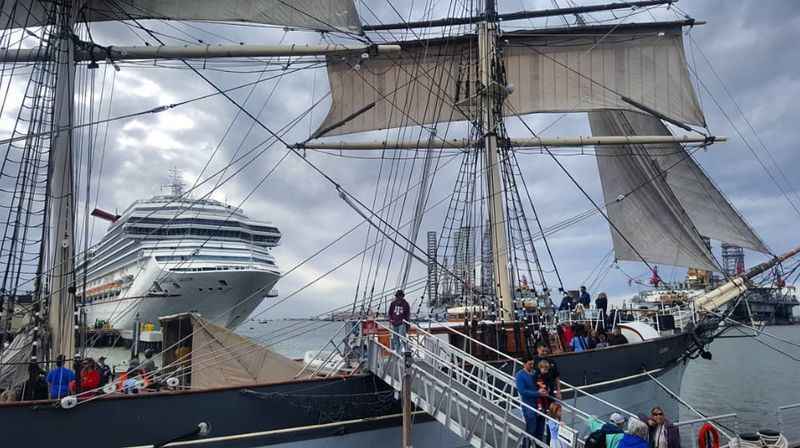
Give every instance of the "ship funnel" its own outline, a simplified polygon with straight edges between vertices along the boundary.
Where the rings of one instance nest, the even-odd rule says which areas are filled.
[[[96,208],[91,212],[91,216],[99,218],[108,221],[112,223],[116,222],[121,216]]]

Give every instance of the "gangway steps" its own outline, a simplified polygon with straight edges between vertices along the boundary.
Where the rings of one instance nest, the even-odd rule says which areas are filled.
[[[522,418],[509,411],[510,407],[489,399],[461,381],[457,372],[436,369],[419,358],[415,358],[411,368],[411,397],[415,405],[429,414],[442,424],[476,448],[510,448],[520,446],[525,435],[525,424]],[[404,360],[398,356],[376,357],[371,358],[369,366],[372,372],[397,391],[402,391],[402,381],[404,370]]]
[[[419,408],[427,412],[442,424],[476,448],[515,448],[521,446],[526,439],[534,446],[548,448],[548,444],[527,434],[522,409],[539,414],[540,418],[546,419],[550,417],[523,403],[517,393],[515,379],[510,375],[414,325],[412,336],[398,336],[409,353],[409,367],[406,367],[405,356],[383,345],[377,337],[367,337],[367,368],[397,391],[402,393],[404,371],[409,368],[411,400]],[[578,439],[579,432],[561,422],[559,432],[562,447],[577,448],[581,443]],[[572,407],[562,402],[562,409]],[[378,325],[391,334],[391,329]]]

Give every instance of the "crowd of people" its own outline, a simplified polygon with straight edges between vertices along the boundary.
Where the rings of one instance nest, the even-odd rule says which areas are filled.
[[[610,333],[601,328],[593,329],[589,326],[579,323],[563,324],[559,327],[559,336],[564,347],[574,352],[582,352],[587,350],[625,344],[629,342],[622,333],[619,327],[615,327]]]
[[[127,393],[135,393],[138,389],[132,381],[140,377],[146,382],[156,369],[153,350],[146,350],[145,359],[141,364],[137,356],[132,357],[128,364],[128,369],[116,378],[111,367],[106,362],[106,356],[101,356],[96,360],[90,357],[83,358],[77,353],[72,360],[72,365],[68,367],[64,355],[58,356],[55,362],[55,367],[46,372],[35,362],[30,363],[28,368],[29,378],[20,390],[18,400],[35,400],[60,399],[67,396],[74,395],[80,399],[99,394],[102,387],[114,381],[119,383],[117,389]]]
[[[592,308],[592,303],[591,296],[585,286],[581,286],[575,299],[571,294],[565,293],[558,308],[561,311],[587,310]],[[608,299],[606,293],[600,292],[594,302],[594,309],[597,309],[601,313],[600,315],[604,320],[608,315]]]
[[[516,373],[515,380],[517,389],[523,403],[522,412],[528,434],[545,443],[549,443],[550,448],[565,448],[558,439],[562,410],[560,402],[561,398],[560,377],[557,365],[548,355],[548,350],[546,344],[536,344],[537,356],[526,358],[522,369]],[[586,421],[590,433],[584,444],[586,448],[680,448],[680,437],[678,429],[665,415],[662,407],[654,406],[649,416],[632,417],[628,418],[618,413],[613,413],[607,422],[590,416]],[[522,447],[527,448],[533,445],[530,440],[525,440]]]

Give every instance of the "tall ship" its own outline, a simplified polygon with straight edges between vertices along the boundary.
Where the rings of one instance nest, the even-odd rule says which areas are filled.
[[[329,0],[16,1],[2,7],[3,30],[26,28],[20,40],[39,46],[0,52],[0,63],[31,68],[31,82],[19,114],[41,127],[22,126],[6,143],[26,142],[17,164],[20,193],[11,197],[17,219],[5,220],[15,235],[0,252],[10,260],[33,259],[32,324],[15,334],[0,358],[0,387],[7,396],[22,397],[39,376],[26,362],[49,367],[61,356],[71,359],[84,348],[76,344],[76,317],[96,304],[113,320],[112,293],[91,289],[130,286],[125,299],[159,301],[159,313],[168,313],[171,300],[192,301],[195,293],[231,301],[213,310],[163,315],[162,365],[144,374],[135,368],[106,385],[58,397],[0,404],[4,435],[11,445],[52,445],[93,433],[86,446],[360,446],[401,443],[410,447],[413,420],[416,447],[511,447],[533,437],[543,448],[547,441],[528,432],[522,413],[553,419],[522,401],[514,379],[524,359],[544,344],[559,367],[558,389],[547,395],[563,405],[562,446],[580,448],[589,432],[587,416],[606,419],[615,411],[634,419],[659,403],[669,415],[678,416],[679,394],[686,364],[710,358],[710,344],[727,329],[730,310],[776,266],[793,264],[800,249],[773,252],[699,166],[699,151],[728,140],[710,131],[684,47],[684,32],[700,23],[671,7],[673,0],[623,2],[506,13],[507,1],[450,2],[440,19],[427,8],[411,8],[412,18],[393,7],[375,13],[373,1]],[[76,274],[76,208],[89,197],[94,184],[73,173],[85,131],[105,122],[80,123],[72,110],[92,103],[77,98],[75,76],[96,68],[138,65],[164,69],[166,61],[202,85],[204,94],[106,120],[160,113],[213,99],[233,108],[231,127],[244,120],[265,139],[245,156],[230,158],[237,168],[251,165],[268,150],[284,154],[262,180],[280,168],[293,188],[314,187],[359,221],[336,234],[287,272],[293,272],[312,259],[335,264],[283,297],[287,301],[351,263],[352,301],[326,313],[345,312],[352,317],[325,346],[302,363],[275,354],[269,347],[319,330],[304,321],[248,339],[226,329],[245,314],[223,313],[254,290],[223,293],[250,264],[278,278],[264,251],[279,234],[218,202],[159,197],[136,203],[114,221],[109,234],[86,262],[86,286]],[[608,316],[586,306],[555,310],[553,304],[576,287],[574,276],[552,249],[566,229],[606,236],[615,259],[647,266],[667,265],[711,272],[720,268],[704,237],[768,255],[765,263],[729,276],[684,303],[642,311],[609,309]],[[288,117],[264,117],[234,92],[289,77],[302,94],[309,90],[302,73],[328,76],[329,94],[292,95],[292,100],[312,99],[307,109]],[[255,45],[225,38],[225,45],[175,38],[168,27],[187,21],[207,25],[284,28],[282,39]],[[426,303],[457,315],[453,322],[381,321],[396,290],[404,290],[417,312]],[[593,135],[546,137],[526,116],[545,113],[582,114]],[[602,194],[596,194],[563,163],[562,154],[595,156]],[[541,196],[554,192],[556,174],[585,210],[562,218]],[[99,21],[133,26],[145,45],[120,46],[90,29]],[[358,231],[362,239],[352,256],[336,261],[328,249]],[[213,69],[250,74],[256,79],[230,87],[206,74]],[[620,343],[608,346],[569,343],[600,331],[611,332]],[[374,170],[340,171],[331,168],[336,162],[374,164]],[[309,212],[315,228],[335,229],[337,220]],[[136,416],[137,426],[114,421],[97,426],[110,415]],[[27,199],[45,197],[44,218]],[[432,210],[444,204],[443,220],[428,220]],[[5,277],[25,278],[13,264]],[[41,243],[25,232],[40,227]],[[279,165],[287,157],[297,163],[290,168]],[[228,213],[238,226],[222,225]],[[524,164],[521,154],[541,157]]]
[[[184,188],[179,177],[174,175],[169,194],[136,201],[118,216],[96,210],[94,214],[112,221],[105,236],[90,251],[79,266],[77,276],[85,289],[77,291],[76,298],[85,305],[87,324],[91,326],[109,325],[114,328],[129,330],[137,322],[158,324],[158,317],[183,312],[193,312],[227,328],[235,328],[251,314],[271,291],[280,277],[280,271],[270,250],[280,243],[281,233],[275,225],[249,218],[242,209],[211,199],[193,199],[184,194]]]

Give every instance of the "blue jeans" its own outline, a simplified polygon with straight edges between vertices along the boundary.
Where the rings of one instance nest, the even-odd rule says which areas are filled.
[[[545,419],[541,416],[532,412],[528,413],[523,413],[526,427],[526,432],[541,441],[544,441],[543,435],[544,433],[544,427]],[[538,446],[533,441],[526,437],[523,442],[523,448],[534,447]]]
[[[398,325],[392,325],[392,329],[391,348],[399,353],[405,353],[406,349],[406,343],[404,339],[407,335],[407,331],[405,323],[402,323]]]

